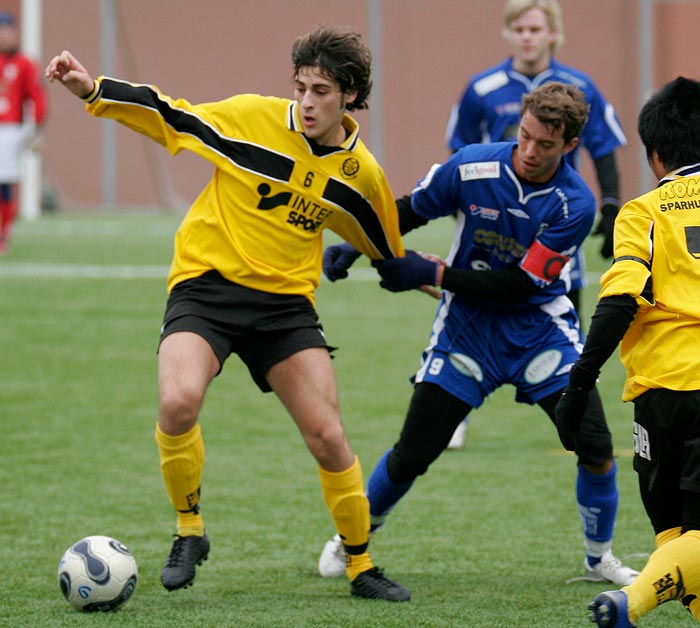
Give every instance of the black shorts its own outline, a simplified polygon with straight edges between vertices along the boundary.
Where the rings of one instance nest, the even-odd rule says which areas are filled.
[[[245,363],[258,387],[265,393],[271,390],[265,375],[271,367],[301,350],[314,347],[323,347],[331,351],[335,348],[327,345],[316,311],[306,297],[295,295],[279,295],[244,287],[227,280],[214,270],[199,277],[184,281],[173,288],[168,298],[160,340],[175,332],[188,331],[198,334],[210,344],[222,368],[225,361],[231,353],[236,353]]]
[[[654,389],[646,392],[634,400],[635,410],[634,435],[634,467],[639,476],[640,492],[648,515],[656,532],[679,526],[689,529],[700,529],[700,391],[681,392],[662,389]]]

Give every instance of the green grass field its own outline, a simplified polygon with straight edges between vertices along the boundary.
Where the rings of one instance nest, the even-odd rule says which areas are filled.
[[[372,545],[375,561],[412,590],[413,600],[405,605],[351,599],[347,580],[322,580],[315,571],[319,551],[334,529],[320,494],[316,466],[277,398],[259,393],[241,364],[232,358],[210,389],[201,418],[207,448],[202,505],[212,549],[192,588],[168,594],[159,584],[159,573],[172,541],[174,518],[162,483],[153,435],[156,417],[156,345],[165,299],[165,277],[178,218],[165,213],[61,213],[17,226],[11,252],[0,259],[0,474],[3,496],[0,514],[0,627],[257,628],[562,628],[588,625],[586,605],[605,585],[565,582],[582,573],[582,537],[574,498],[575,458],[562,452],[555,431],[538,408],[514,404],[512,387],[502,389],[474,414],[464,451],[446,452],[397,508]],[[322,282],[317,305],[330,342],[339,346],[335,361],[345,425],[368,477],[377,459],[396,439],[410,395],[409,377],[417,366],[436,303],[420,292],[396,295],[380,290],[363,259],[353,279],[335,284]],[[113,535],[129,546],[138,561],[140,579],[133,600],[115,614],[78,614],[63,599],[56,580],[58,560],[67,546],[89,534]],[[654,537],[641,505],[631,461],[631,407],[619,402],[623,373],[616,358],[607,365],[601,385],[617,447],[621,498],[614,549],[619,556],[651,551]],[[445,254],[449,248],[451,224],[448,220],[412,234],[406,241],[415,248]],[[643,628],[695,625],[680,605],[672,602],[643,619]],[[603,268],[592,241],[589,271]],[[587,294],[586,313],[592,313],[596,288]],[[629,563],[640,568],[644,559],[632,558]]]

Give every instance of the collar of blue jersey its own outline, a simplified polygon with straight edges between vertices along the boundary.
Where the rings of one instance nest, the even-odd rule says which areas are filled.
[[[357,145],[359,138],[359,125],[353,117],[345,112],[343,120],[343,125],[347,132],[347,136],[345,141],[338,147],[350,151],[354,151]],[[300,116],[298,102],[296,101],[291,101],[288,109],[287,124],[289,130],[301,133],[303,133],[303,127]]]
[[[684,166],[676,170],[665,175],[659,182],[657,187],[663,185],[668,182],[676,179],[680,177],[684,177],[696,175],[700,174],[700,163]]]
[[[504,63],[507,73],[512,77],[522,77],[533,84],[532,89],[554,74],[558,70],[563,68],[563,66],[553,58],[550,59],[550,63],[547,68],[535,75],[526,75],[517,71],[513,68],[514,56],[509,56]]]

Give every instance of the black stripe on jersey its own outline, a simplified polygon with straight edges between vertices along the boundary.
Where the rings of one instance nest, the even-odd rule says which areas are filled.
[[[290,102],[288,109],[288,118],[287,125],[290,130],[297,131],[301,131],[297,127],[295,115],[294,114],[296,102]]]
[[[294,160],[254,144],[225,138],[214,129],[193,113],[176,109],[167,101],[158,97],[158,92],[146,85],[137,86],[112,79],[103,79],[103,99],[132,104],[155,110],[160,114],[166,123],[178,132],[192,135],[239,167],[271,179],[288,182],[291,176],[294,165]]]
[[[392,251],[381,223],[369,202],[354,189],[331,177],[328,182],[323,193],[323,199],[331,203],[352,216],[381,255],[385,258],[394,258],[395,256]]]

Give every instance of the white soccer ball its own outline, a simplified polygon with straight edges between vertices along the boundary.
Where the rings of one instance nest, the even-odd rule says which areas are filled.
[[[132,596],[138,580],[137,563],[128,548],[119,541],[110,537],[97,535],[86,537],[78,541],[66,550],[61,559],[58,568],[58,579],[61,590],[68,602],[77,609],[88,612],[107,611],[115,610],[122,605]]]

